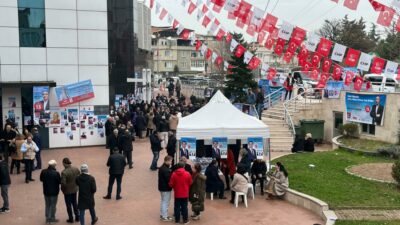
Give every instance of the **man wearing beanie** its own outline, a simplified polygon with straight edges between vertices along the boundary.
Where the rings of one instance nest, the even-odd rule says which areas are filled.
[[[75,215],[75,221],[79,223],[79,211],[77,205],[77,197],[78,187],[76,184],[76,179],[80,174],[80,172],[78,168],[74,167],[71,165],[72,163],[69,158],[64,158],[63,161],[63,165],[65,169],[61,172],[61,189],[64,195],[65,202],[67,210],[68,215],[68,219],[67,222],[69,223],[73,223],[74,221],[73,216],[73,212]]]
[[[98,221],[98,217],[96,216],[95,209],[94,210],[95,204],[94,195],[96,191],[96,185],[95,178],[89,174],[89,168],[87,164],[82,164],[81,167],[81,174],[77,177],[76,182],[77,186],[79,187],[78,204],[78,208],[80,212],[80,223],[81,225],[85,225],[85,210],[88,209],[91,215],[92,222],[90,223],[93,225]]]
[[[43,192],[45,199],[45,208],[46,224],[53,224],[58,222],[59,220],[55,218],[57,201],[58,200],[58,196],[60,189],[60,185],[61,179],[60,174],[56,169],[56,164],[57,164],[55,160],[50,160],[48,163],[48,168],[42,170],[40,176],[40,180],[43,184]]]

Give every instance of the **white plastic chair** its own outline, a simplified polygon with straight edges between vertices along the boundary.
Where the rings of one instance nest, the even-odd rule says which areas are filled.
[[[255,192],[254,187],[252,183],[248,183],[248,194],[250,190],[252,197],[253,201],[255,199],[254,192],[254,190]]]
[[[234,201],[236,209],[238,206],[238,202],[239,196],[244,196],[244,201],[246,209],[248,207],[247,200],[247,194],[242,192],[235,192],[235,203]]]

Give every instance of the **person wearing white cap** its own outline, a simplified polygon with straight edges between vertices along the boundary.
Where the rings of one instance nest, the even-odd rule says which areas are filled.
[[[77,177],[76,182],[77,186],[79,187],[78,202],[78,207],[80,211],[80,223],[81,225],[85,225],[85,210],[88,209],[91,215],[92,222],[90,223],[93,225],[98,221],[98,217],[96,216],[95,209],[95,204],[94,195],[97,189],[96,188],[96,182],[94,177],[89,174],[89,168],[87,164],[82,164],[81,167],[81,174]]]
[[[46,224],[53,224],[58,222],[59,220],[55,218],[57,201],[58,200],[58,196],[60,189],[61,178],[60,174],[56,169],[57,162],[55,160],[51,160],[48,162],[48,166],[49,165],[47,169],[43,169],[40,175],[40,180],[43,184],[43,192],[45,199],[45,208]]]

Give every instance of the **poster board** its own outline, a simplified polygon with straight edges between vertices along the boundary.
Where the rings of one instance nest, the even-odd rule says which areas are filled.
[[[253,150],[256,154],[257,159],[263,159],[264,157],[264,142],[262,137],[251,137],[249,138],[248,139],[248,143],[247,143],[249,151],[252,152]]]
[[[94,94],[93,87],[91,80],[84,80],[86,81],[82,81],[75,83],[57,87],[56,86],[55,90],[58,102],[60,107],[64,107],[66,106],[89,99],[94,98]]]
[[[213,152],[215,148],[219,153],[222,159],[226,159],[227,157],[227,149],[228,139],[225,137],[213,137],[212,140],[212,146]]]
[[[346,117],[347,121],[368,124],[372,125],[383,126],[386,99],[386,95],[382,94],[371,94],[351,93],[347,92],[345,100],[346,106]]]
[[[182,137],[180,143],[179,151],[180,153],[180,157],[184,156],[189,157],[190,160],[192,160],[196,158],[196,138],[190,137]]]

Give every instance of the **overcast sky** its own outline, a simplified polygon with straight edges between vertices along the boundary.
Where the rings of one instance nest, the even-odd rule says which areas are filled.
[[[325,19],[342,18],[347,14],[350,19],[358,19],[362,17],[370,24],[376,22],[378,16],[378,12],[375,12],[371,6],[368,0],[360,0],[360,2],[357,10],[353,11],[343,6],[343,0],[339,0],[339,3],[335,3],[330,0],[248,0],[248,2],[264,10],[268,3],[267,12],[271,13],[279,18],[278,25],[284,20],[294,25],[300,26],[308,31],[314,31],[321,27]],[[196,22],[196,11],[192,15],[188,15],[186,10],[181,5],[181,0],[154,0],[159,2],[164,7],[187,28],[193,29],[198,33],[205,33],[206,29],[201,26],[201,22]],[[228,20],[224,9],[220,14],[214,13],[224,27],[231,31],[241,32],[245,33],[245,29],[240,29],[235,26],[235,22],[232,20]],[[168,26],[166,17],[162,22],[155,14],[155,10],[153,7],[152,14],[152,26]],[[379,0],[382,4],[390,5],[391,0]],[[383,28],[382,26],[378,25],[378,28]],[[191,0],[195,3],[196,3],[196,0]]]

